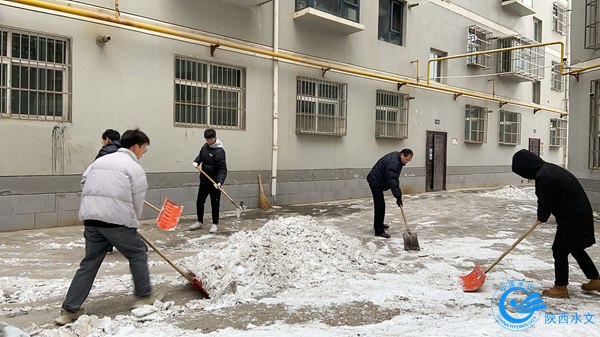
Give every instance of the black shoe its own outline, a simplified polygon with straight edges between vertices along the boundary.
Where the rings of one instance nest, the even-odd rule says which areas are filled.
[[[385,229],[389,229],[390,227],[390,225],[386,224],[384,224],[383,227]]]
[[[375,236],[377,236],[385,238],[390,238],[391,236],[385,232],[380,232],[382,233],[376,233]]]

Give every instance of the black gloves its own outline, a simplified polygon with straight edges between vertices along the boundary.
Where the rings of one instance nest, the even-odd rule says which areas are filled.
[[[399,207],[402,207],[403,205],[403,204],[401,197],[399,200],[398,198],[396,202]]]

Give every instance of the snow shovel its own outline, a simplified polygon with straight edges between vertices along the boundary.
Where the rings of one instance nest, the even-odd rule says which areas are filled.
[[[527,236],[542,222],[536,220],[536,222],[515,241],[511,247],[510,247],[500,256],[484,271],[482,267],[477,263],[473,271],[466,275],[460,277],[463,285],[463,290],[466,292],[473,292],[477,290],[484,284],[486,277],[486,273],[487,273],[510,252]]]
[[[405,250],[413,250],[420,251],[420,247],[418,241],[417,234],[411,231],[407,222],[404,211],[403,210],[403,206],[400,206],[401,211],[406,229],[406,233],[403,233],[404,247]]]
[[[163,230],[170,231],[174,230],[178,223],[183,210],[183,206],[177,205],[172,203],[167,197],[163,203],[161,210],[150,203],[144,199],[144,203],[158,212],[159,212],[158,216],[155,221],[158,227]]]
[[[218,187],[218,188],[236,208],[235,213],[236,213],[236,217],[240,217],[240,216],[247,207],[243,201],[240,201],[239,205],[226,193],[224,189],[219,186]],[[214,185],[216,185],[216,182],[206,173],[198,166],[195,168],[206,177]]]
[[[202,282],[193,272],[189,271],[185,272],[161,251],[150,241],[139,231],[138,232],[143,241],[144,241],[160,256],[169,264],[174,268],[185,278],[193,285],[193,287],[200,291],[202,295],[206,298],[210,298],[209,294],[203,286]]]

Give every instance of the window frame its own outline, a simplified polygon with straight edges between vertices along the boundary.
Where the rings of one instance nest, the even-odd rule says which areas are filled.
[[[377,90],[376,93],[375,120],[375,139],[408,139],[408,121],[409,105],[410,95],[386,90]],[[385,114],[385,119],[380,118],[380,114]]]
[[[445,83],[445,73],[446,60],[430,62],[430,80],[439,83]],[[447,53],[443,51],[437,49],[431,48],[429,54],[430,60],[447,56]]]
[[[72,92],[71,83],[72,69],[71,38],[64,36],[5,26],[0,26],[0,118],[26,120],[64,122],[71,122],[71,103]],[[19,46],[14,45],[18,38]]]
[[[404,38],[406,27],[405,21],[406,5],[406,1],[402,0],[379,0],[378,34],[378,39],[387,42],[401,46],[404,45]],[[396,17],[394,9],[394,5],[399,6],[400,8],[400,13],[398,19],[400,22],[401,30],[394,29],[394,24]],[[385,9],[387,9],[387,16],[381,16],[381,12]],[[383,8],[384,5],[388,8]]]
[[[584,47],[586,49],[600,49],[600,0],[586,0],[585,17],[585,24]]]
[[[181,55],[175,55],[174,61],[173,126],[178,127],[213,128],[240,130],[245,130],[246,122],[246,69],[242,67],[212,62]],[[186,78],[178,78],[178,70],[185,74]],[[227,71],[238,76],[226,76]],[[240,85],[231,84],[226,81],[232,81]],[[190,65],[177,68],[185,63]],[[183,91],[183,96],[180,100]]]
[[[509,145],[513,146],[520,145],[521,141],[521,113],[514,112],[502,110],[500,110],[499,115],[499,144],[504,145]],[[513,139],[507,139],[507,137],[515,138]],[[510,130],[507,130],[507,126],[509,126]],[[516,130],[512,129],[515,125]],[[514,118],[506,118],[510,116]]]
[[[492,48],[492,40],[493,36],[492,33],[476,25],[468,26],[467,37],[467,53],[481,52],[493,49]],[[467,56],[467,65],[484,69],[488,69],[491,67],[492,59],[492,54],[479,54],[481,55]]]
[[[328,0],[331,1],[336,1],[337,3],[334,9],[328,8],[320,3],[327,0],[295,0],[295,10],[296,12],[309,7],[322,11],[341,18],[355,22],[360,23],[360,0]],[[349,11],[354,10],[356,14],[356,20],[350,18]]]
[[[555,60],[551,61],[551,90],[562,92],[563,90],[563,77],[560,72],[560,62],[554,61]]]
[[[550,118],[549,139],[549,147],[554,148],[565,148],[567,144],[567,135],[568,121],[564,119],[560,118]]]
[[[464,142],[466,143],[481,144],[487,143],[488,121],[488,109],[484,107],[467,104],[465,107],[465,124],[464,135],[465,137]],[[473,132],[475,132],[475,139],[473,139]]]
[[[568,24],[567,8],[560,2],[557,1],[553,3],[552,26],[552,31],[557,33],[565,37]]]
[[[298,134],[315,135],[338,136],[345,136],[347,131],[347,84],[302,76],[297,76],[296,87],[296,121],[295,132]],[[334,93],[336,97],[331,97]]]
[[[545,51],[544,47],[533,47],[529,48],[498,52],[497,56],[497,72],[501,74],[511,74],[520,76],[532,80],[539,80],[544,78],[544,73]],[[497,49],[535,44],[535,41],[523,37],[518,35],[513,36],[503,37],[497,39]]]

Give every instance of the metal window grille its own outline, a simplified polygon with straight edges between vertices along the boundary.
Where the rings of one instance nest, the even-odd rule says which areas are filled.
[[[531,80],[538,80],[544,78],[544,64],[545,54],[544,47],[534,47],[522,49],[499,52],[497,59],[497,72],[515,75]],[[498,39],[498,49],[507,48],[535,44],[536,42],[520,36],[512,36]]]
[[[499,144],[512,145],[519,145],[521,141],[521,114],[519,113],[511,112],[502,110],[500,111],[499,134]]]
[[[585,49],[600,49],[600,0],[586,0],[586,7],[585,30]]]
[[[486,108],[472,105],[465,105],[465,142],[470,143],[487,143],[487,119],[488,111]]]
[[[590,96],[590,124],[589,135],[590,139],[589,148],[589,168],[594,169],[600,169],[600,81],[596,80],[597,81],[591,81]]]
[[[311,7],[352,21],[359,22],[359,18],[360,0],[296,0],[296,11],[298,11],[308,7]]]
[[[182,57],[175,57],[174,118],[175,126],[194,127],[216,127],[230,129],[245,129],[245,69],[217,64],[213,64],[193,59]]]
[[[557,91],[563,91],[563,78],[560,72],[560,63],[555,61],[552,61],[551,80],[551,89]]]
[[[467,47],[467,53],[470,53],[486,51],[492,49],[492,45],[491,41],[492,37],[492,33],[480,27],[476,26],[468,26]],[[467,65],[472,66],[478,67],[484,69],[489,69],[491,65],[492,55],[490,54],[479,54],[481,55],[467,56]]]
[[[567,141],[567,120],[556,118],[552,118],[550,121],[550,142],[549,147],[566,147]]]
[[[381,90],[377,90],[376,95],[376,131],[375,138],[394,139],[404,139],[408,138],[408,109],[409,95],[393,92]]]
[[[553,2],[553,9],[552,30],[555,32],[564,36],[566,34],[568,25],[567,20],[568,16],[567,15],[567,8],[559,2]]]
[[[34,120],[69,121],[70,117],[70,100],[71,96],[70,85],[71,64],[70,47],[70,39],[51,35],[0,26],[0,116],[9,118]]]
[[[346,134],[346,106],[347,84],[339,83],[316,79],[303,77],[297,77],[296,118],[296,133],[303,134],[313,134],[342,136]]]

